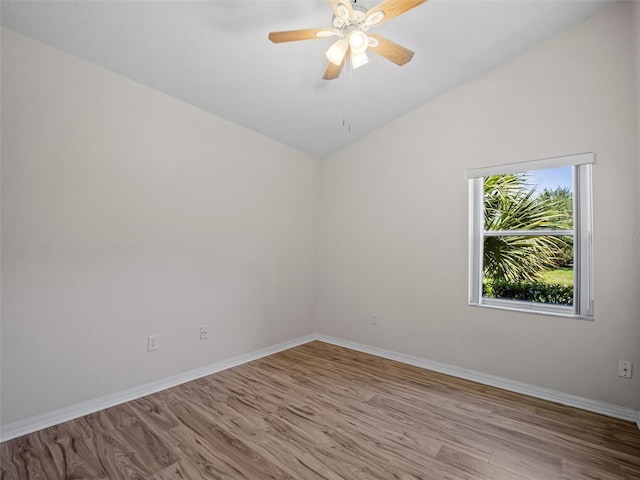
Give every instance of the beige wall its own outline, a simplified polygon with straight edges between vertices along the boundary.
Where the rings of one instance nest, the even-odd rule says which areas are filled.
[[[320,333],[636,409],[640,408],[639,245],[608,243],[609,238],[639,238],[636,84],[633,73],[630,4],[622,2],[481,77],[439,97],[323,162],[321,172],[318,320]],[[594,202],[595,322],[485,309],[467,305],[468,244],[468,187],[465,175],[467,169],[592,151],[598,156],[594,171]],[[619,359],[634,361],[637,370],[632,380],[617,377]],[[372,312],[378,315],[378,326],[369,324]]]
[[[637,95],[636,99],[637,103],[637,127],[638,127],[636,140],[638,160],[640,165],[640,2],[636,0],[633,4],[633,41],[635,65],[635,83],[637,91]],[[638,189],[639,201],[640,204],[640,186]],[[640,167],[639,170],[639,181],[638,185],[640,185]],[[640,327],[640,318],[639,320],[639,329]]]
[[[149,382],[314,332],[313,314],[318,164],[310,156],[3,28],[2,43],[2,425]],[[159,334],[160,350],[146,353],[147,334]],[[199,341],[199,325],[209,325],[209,340]]]
[[[635,64],[636,70],[635,83],[637,91],[636,102],[637,114],[636,118],[637,124],[637,128],[636,143],[638,163],[638,185],[637,189],[638,197],[638,203],[640,206],[640,2],[636,1],[633,4],[633,44],[635,51]],[[637,324],[638,331],[640,331],[640,315],[638,315]],[[637,397],[637,404],[640,405],[640,388]],[[638,285],[637,295],[640,297],[640,281]],[[636,372],[640,372],[640,365],[636,365]],[[637,422],[640,428],[640,413],[639,413]],[[640,350],[640,346],[637,348]],[[640,215],[640,207],[639,212]]]

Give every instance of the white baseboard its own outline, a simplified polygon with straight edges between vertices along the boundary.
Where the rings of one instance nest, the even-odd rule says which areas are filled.
[[[297,346],[304,344],[317,339],[317,335],[313,334],[275,345],[203,367],[152,382],[126,390],[107,395],[8,424],[0,427],[0,442],[2,442],[80,417],[148,395],[224,370]]]
[[[613,417],[634,422],[640,427],[640,412],[632,409],[585,398],[545,388],[514,381],[491,375],[392,351],[319,334],[311,334],[213,364],[139,386],[59,409],[2,426],[0,426],[0,443],[5,441],[105,409],[221,371],[294,347],[316,340],[366,353],[490,386]]]
[[[640,429],[640,412],[633,409],[586,398],[499,377],[421,358],[324,335],[316,335],[317,340],[358,351],[393,360],[486,385],[554,402],[560,404],[629,421],[636,422]]]

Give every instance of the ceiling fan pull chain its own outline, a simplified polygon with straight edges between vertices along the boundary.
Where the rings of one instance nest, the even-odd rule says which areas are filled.
[[[346,106],[347,102],[345,97],[345,101],[341,101],[342,109],[342,125],[345,130],[346,128],[346,124],[347,108]],[[346,83],[343,83],[343,95],[348,98],[347,95],[348,95],[347,90]]]
[[[348,71],[348,121],[349,119],[348,126],[348,132],[350,135],[351,131],[352,105],[352,74],[353,68],[349,68]],[[348,62],[351,62],[351,59],[349,58]]]
[[[352,68],[346,68],[345,81],[346,81],[344,91],[345,97],[345,101],[342,102],[343,110],[343,117],[342,126],[346,129],[348,133],[351,133],[351,121],[352,99]],[[348,62],[350,61],[348,58],[344,61]]]

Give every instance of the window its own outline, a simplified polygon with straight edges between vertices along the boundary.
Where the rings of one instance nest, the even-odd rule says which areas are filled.
[[[467,173],[470,185],[470,263],[469,304],[490,307],[589,318],[593,317],[592,270],[592,245],[591,166],[594,157],[593,153],[575,155],[471,170]]]

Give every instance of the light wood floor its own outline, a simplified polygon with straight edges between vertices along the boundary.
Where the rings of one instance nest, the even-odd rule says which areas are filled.
[[[319,342],[314,342],[220,373],[7,442],[0,445],[1,479],[143,479],[164,480],[187,479],[383,479],[447,479],[451,480],[562,479],[640,480],[640,433],[636,425],[442,375]]]

